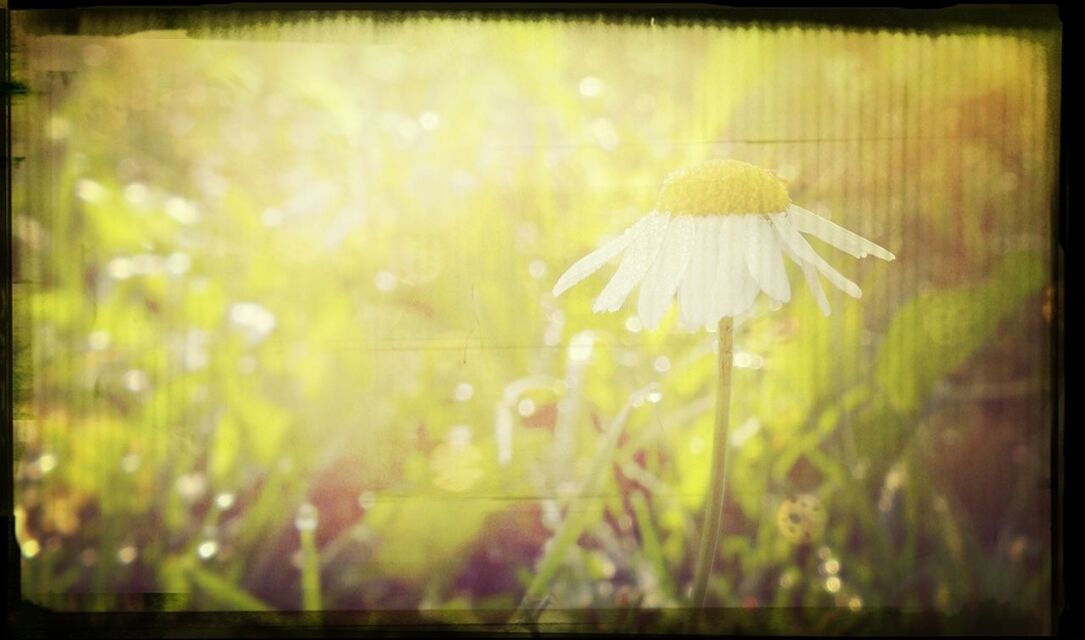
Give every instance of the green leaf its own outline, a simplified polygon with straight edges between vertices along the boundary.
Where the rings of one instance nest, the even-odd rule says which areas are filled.
[[[274,610],[274,608],[224,579],[194,564],[188,564],[186,572],[191,580],[199,589],[203,593],[217,604],[227,607],[231,610],[269,612]]]
[[[997,266],[989,279],[978,285],[921,294],[905,305],[891,323],[876,360],[875,376],[893,408],[902,413],[914,412],[922,406],[938,381],[962,365],[986,342],[993,337],[1001,321],[1029,295],[1039,290],[1045,282],[1045,266],[1040,256],[1030,252],[1010,254]]]

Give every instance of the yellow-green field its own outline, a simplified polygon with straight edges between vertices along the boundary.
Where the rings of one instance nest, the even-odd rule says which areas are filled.
[[[763,633],[862,632],[863,611],[922,612],[945,632],[967,632],[997,610],[1010,630],[1048,632],[1052,622],[1052,325],[1060,321],[1051,273],[1058,151],[1058,30],[949,28],[914,31],[704,22],[342,14],[231,20],[205,14],[151,26],[84,15],[78,35],[62,35],[33,13],[16,15],[13,69],[30,93],[15,98],[13,191],[16,507],[24,598],[63,611],[138,608],[141,594],[164,594],[167,608],[203,610],[425,610],[436,619],[499,621],[533,588],[549,597],[539,619],[616,631],[614,610],[685,608],[692,577],[712,446],[715,333],[683,331],[672,308],[657,331],[642,328],[633,301],[611,315],[590,311],[614,264],[555,299],[550,288],[569,265],[649,212],[670,171],[709,158],[736,158],[787,178],[791,199],[895,252],[896,261],[856,260],[813,240],[816,250],[864,291],[859,301],[827,287],[833,315],[822,316],[797,267],[788,265],[794,299],[776,310],[763,298],[737,325],[725,531],[709,590],[710,606],[784,612],[764,619]]]

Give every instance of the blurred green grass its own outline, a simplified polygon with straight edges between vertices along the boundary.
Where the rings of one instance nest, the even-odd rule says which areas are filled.
[[[1044,315],[1054,171],[1053,33],[1024,31],[925,34],[766,27],[607,25],[579,21],[372,20],[365,18],[240,29],[193,19],[186,37],[21,36],[17,63],[33,91],[19,102],[15,137],[28,159],[15,170],[17,505],[26,597],[64,606],[56,594],[96,594],[104,610],[125,593],[183,593],[171,606],[196,609],[404,609],[489,611],[515,608],[529,587],[555,611],[681,606],[689,583],[710,454],[713,335],[681,333],[670,320],[646,333],[629,312],[596,317],[589,310],[603,275],[554,300],[549,287],[567,265],[650,209],[660,182],[673,168],[710,157],[735,157],[780,171],[796,200],[896,252],[892,265],[832,260],[864,289],[863,301],[832,297],[833,315],[824,319],[804,288],[779,311],[763,306],[738,328],[733,418],[736,427],[724,540],[709,596],[718,606],[795,608],[769,622],[771,632],[847,630],[847,618],[813,619],[823,608],[955,612],[990,598],[1021,614],[1030,632],[1050,628],[1049,316]],[[608,450],[603,431],[626,409],[623,430]],[[294,517],[312,506],[317,528],[300,532]]]

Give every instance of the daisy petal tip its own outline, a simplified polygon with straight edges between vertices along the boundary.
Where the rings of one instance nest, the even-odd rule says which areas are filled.
[[[871,255],[888,262],[894,261],[896,258],[895,254],[879,246],[875,246],[874,250],[869,252],[865,251],[861,257],[865,258]]]
[[[576,279],[570,278],[567,273],[557,280],[550,293],[555,297],[558,297],[580,281]]]

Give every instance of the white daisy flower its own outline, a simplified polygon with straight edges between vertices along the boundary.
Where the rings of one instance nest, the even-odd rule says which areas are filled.
[[[889,261],[896,257],[889,251],[830,221],[792,203],[783,180],[771,172],[738,160],[712,160],[672,173],[665,181],[654,209],[619,236],[576,262],[559,279],[552,290],[555,297],[599,269],[608,261],[625,251],[617,271],[593,304],[593,312],[617,311],[639,283],[638,317],[649,330],[657,327],[677,295],[681,323],[686,329],[715,328],[721,317],[736,316],[751,308],[760,292],[783,304],[790,300],[791,290],[783,258],[784,254],[799,265],[822,311],[828,316],[831,310],[817,273],[852,297],[859,298],[862,291],[819,256],[802,235],[808,233],[859,259],[871,255]]]

